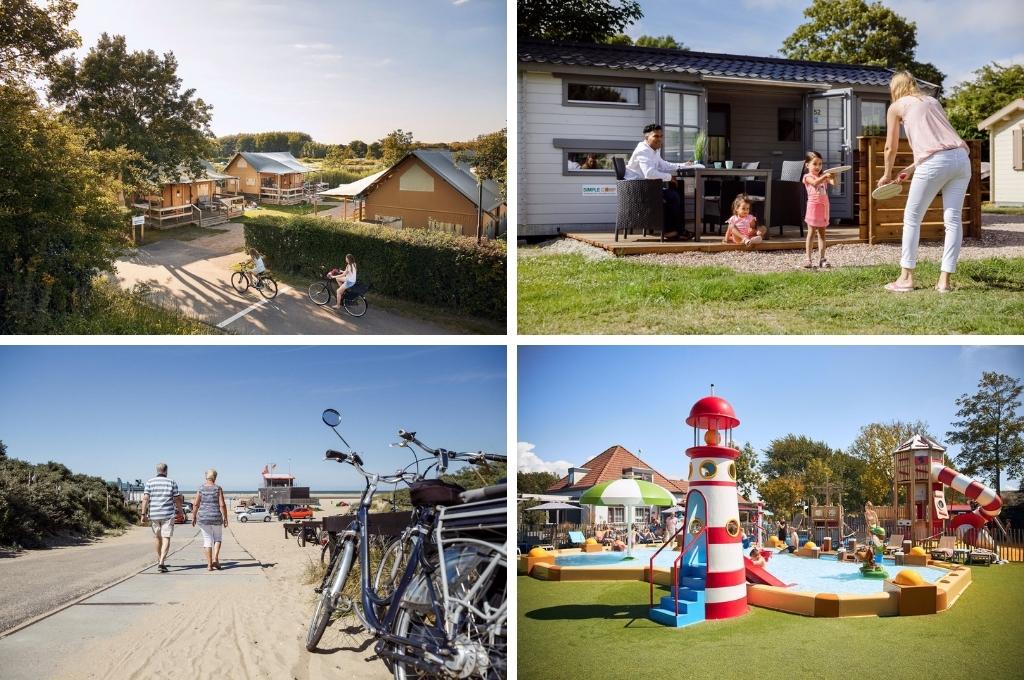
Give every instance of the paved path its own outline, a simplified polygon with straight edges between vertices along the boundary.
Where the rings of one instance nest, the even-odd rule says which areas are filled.
[[[63,676],[75,669],[70,665],[97,642],[125,632],[144,621],[148,613],[162,608],[179,606],[184,601],[206,594],[213,599],[226,587],[255,583],[264,579],[260,564],[240,546],[231,531],[224,531],[221,555],[222,572],[207,572],[198,530],[188,525],[178,525],[172,544],[173,553],[167,560],[169,573],[159,573],[155,568],[155,559],[135,576],[8,636],[0,639],[0,674],[6,680],[24,680]],[[101,547],[75,555],[76,566],[84,571],[90,553],[101,553]],[[38,597],[39,586],[35,585],[31,597]],[[46,578],[42,573],[36,573],[36,578]]]
[[[0,558],[0,633],[72,600],[141,570],[156,560],[151,530],[135,526],[127,534],[84,545],[29,552],[13,558]]]
[[[235,333],[244,334],[447,334],[452,331],[424,321],[406,318],[371,306],[364,317],[355,318],[342,311],[317,306],[310,301],[305,290],[297,290],[279,282],[279,293],[273,301],[265,301],[254,289],[240,295],[230,285],[231,265],[243,260],[244,233],[242,224],[228,223],[226,232],[186,242],[168,239],[143,246],[128,257],[118,260],[116,279],[126,289],[141,283],[149,285],[155,302],[179,309]]]

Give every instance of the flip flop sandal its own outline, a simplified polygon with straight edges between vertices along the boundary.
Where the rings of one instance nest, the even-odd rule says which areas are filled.
[[[811,261],[807,261],[806,263],[802,265],[802,268],[807,269],[814,269],[815,267]]]
[[[832,266],[828,260],[826,259],[822,259],[819,263],[819,267],[822,268],[831,268]]]
[[[895,293],[902,293],[911,292],[914,290],[913,286],[898,285],[893,282],[884,285],[885,290]]]

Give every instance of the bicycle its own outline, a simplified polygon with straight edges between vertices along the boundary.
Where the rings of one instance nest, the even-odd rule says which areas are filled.
[[[252,271],[252,264],[244,261],[231,266],[233,273],[231,277],[231,284],[238,293],[243,294],[251,287],[256,288],[264,298],[269,300],[275,298],[278,292],[278,287],[276,282],[269,273],[265,271],[258,274]]]
[[[337,431],[341,414],[329,408],[322,417],[350,451],[327,450],[326,459],[350,465],[365,478],[365,486],[354,520],[343,533],[318,592],[319,596],[307,636],[306,649],[313,652],[330,622],[358,552],[360,572],[360,608],[349,602],[364,626],[378,640],[374,650],[399,680],[419,675],[461,678],[505,678],[507,665],[507,561],[506,484],[467,491],[456,485],[426,477],[433,470],[442,475],[451,461],[459,460],[481,465],[494,461],[505,462],[505,457],[480,452],[462,453],[427,447],[412,434],[399,429],[399,447],[418,447],[435,460],[421,472],[419,464],[432,459],[413,454],[414,461],[391,476],[370,472],[364,469],[362,459]],[[413,507],[410,523],[401,536],[385,548],[371,585],[368,524],[371,502],[379,484],[409,483]]]
[[[364,296],[369,289],[369,284],[359,282],[346,290],[342,301],[342,305],[347,313],[354,317],[361,317],[367,312],[368,304]],[[308,292],[310,299],[316,304],[321,307],[329,304],[336,295],[336,285],[333,280],[327,277],[332,274],[336,274],[338,270],[333,270],[324,276],[324,280],[318,281],[310,285]]]

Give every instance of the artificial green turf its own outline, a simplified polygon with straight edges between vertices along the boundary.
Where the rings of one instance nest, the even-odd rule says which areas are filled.
[[[592,261],[575,254],[522,257],[518,262],[518,332],[528,334],[1018,334],[1024,332],[1024,258],[960,261],[954,292],[944,295],[932,290],[939,274],[936,263],[920,263],[915,274],[919,290],[902,295],[886,292],[882,286],[899,275],[897,265],[840,268],[821,272],[799,271],[745,275],[722,267],[690,267],[651,264],[626,258]]]
[[[648,585],[640,582],[544,582],[524,576],[518,577],[518,677],[523,680],[555,678],[718,678],[884,678],[888,680],[911,678],[1022,678],[1024,674],[1024,563],[972,568],[973,581],[950,610],[930,616],[817,619],[752,607],[747,615],[730,620],[705,622],[675,630],[648,620]],[[656,587],[655,601],[668,590]]]

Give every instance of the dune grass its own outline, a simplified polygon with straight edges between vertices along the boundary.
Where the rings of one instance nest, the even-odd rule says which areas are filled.
[[[1024,332],[1024,258],[961,261],[954,293],[942,295],[931,289],[939,275],[936,263],[920,263],[916,274],[920,290],[907,294],[889,294],[881,286],[897,277],[898,267],[891,265],[840,268],[827,272],[790,272],[747,274],[720,267],[686,267],[650,264],[625,258],[593,261],[578,255],[546,255],[518,259],[518,332],[526,334],[1018,334]]]
[[[648,584],[639,582],[544,582],[524,576],[518,578],[518,677],[527,680],[552,677],[577,678],[633,678],[637,675],[728,678],[793,677],[834,678],[866,677],[915,678],[984,674],[994,678],[1020,677],[1021,612],[1024,608],[1024,563],[972,568],[974,581],[950,610],[932,616],[817,619],[752,607],[747,615],[735,619],[702,623],[681,629],[666,628],[647,619]],[[656,598],[668,591],[657,587]]]

